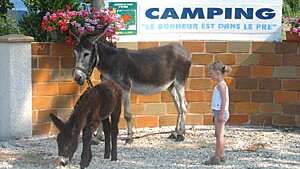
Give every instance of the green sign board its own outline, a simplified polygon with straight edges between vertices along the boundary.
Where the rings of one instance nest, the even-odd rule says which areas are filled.
[[[137,2],[109,2],[109,8],[112,8],[123,20],[125,24],[125,28],[116,32],[120,35],[137,35]]]

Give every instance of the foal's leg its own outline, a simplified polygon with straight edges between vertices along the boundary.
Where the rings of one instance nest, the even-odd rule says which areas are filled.
[[[92,158],[91,143],[92,135],[92,131],[90,126],[88,126],[84,128],[83,133],[82,139],[83,141],[83,149],[82,151],[80,165],[81,169],[87,168],[90,163]]]
[[[128,138],[126,139],[126,143],[132,143],[133,141],[132,136],[133,138],[132,122],[131,124],[132,119],[132,115],[130,109],[130,95],[129,91],[123,91],[123,96],[124,112],[124,117],[127,123],[128,133]]]
[[[111,160],[114,161],[118,160],[117,159],[117,141],[118,131],[119,133],[118,129],[118,125],[121,112],[121,98],[118,98],[118,101],[113,112],[112,111],[111,120],[111,131],[112,147],[111,156],[112,156]]]
[[[110,129],[110,125],[109,118],[108,118],[104,120],[102,120],[104,134],[105,136],[105,149],[104,158],[106,159],[110,158],[110,153],[111,149],[110,142],[110,133],[111,133]]]

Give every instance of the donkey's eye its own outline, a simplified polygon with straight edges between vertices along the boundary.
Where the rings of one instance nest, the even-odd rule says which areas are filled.
[[[84,53],[84,57],[85,59],[88,55],[89,57],[89,53]]]

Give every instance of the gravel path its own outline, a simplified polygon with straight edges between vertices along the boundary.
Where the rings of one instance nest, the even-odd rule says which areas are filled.
[[[226,164],[219,166],[206,166],[202,164],[213,153],[214,147],[214,131],[212,126],[187,126],[186,141],[179,143],[166,139],[169,134],[159,134],[150,136],[135,140],[133,144],[129,145],[124,144],[124,141],[119,140],[118,161],[114,162],[103,159],[103,154],[104,148],[103,144],[95,146],[93,146],[93,159],[88,169],[98,169],[102,168],[109,169],[181,169],[185,168],[194,169],[216,168],[267,169],[273,168],[284,169],[300,169],[300,130],[286,131],[280,129],[231,126],[227,127],[226,132],[226,155],[227,159]],[[0,168],[27,169],[46,169],[50,168],[63,169],[75,169],[79,168],[81,146],[80,144],[71,165],[64,167],[59,167],[55,165],[57,150],[56,142],[54,137],[48,138],[40,138],[25,139],[7,142],[0,142]],[[139,136],[151,133],[170,131],[174,127],[165,127],[161,128],[148,128],[135,130],[135,135]],[[125,137],[125,130],[121,130],[120,137]]]

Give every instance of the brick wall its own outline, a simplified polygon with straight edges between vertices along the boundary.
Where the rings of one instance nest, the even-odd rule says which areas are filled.
[[[263,42],[217,42],[185,41],[181,43],[191,52],[193,64],[191,68],[190,77],[186,85],[186,96],[189,104],[186,120],[187,124],[212,124],[212,119],[210,108],[210,103],[211,95],[214,84],[208,77],[207,72],[206,65],[215,60],[220,60],[227,64],[232,66],[233,70],[226,80],[230,87],[230,95],[231,99],[230,108],[231,115],[229,123],[234,124],[272,125],[287,126],[300,126],[300,44],[283,42],[279,44]],[[49,113],[55,113],[66,120],[68,117],[76,100],[85,87],[79,87],[72,79],[72,68],[74,64],[72,53],[72,47],[57,43],[32,43],[32,54],[33,112],[33,134],[37,135],[42,134],[52,134],[55,130],[48,117]],[[175,107],[168,92],[162,92],[158,94],[147,96],[140,96],[133,94],[131,100],[132,112],[134,115],[133,123],[135,127],[152,127],[170,125],[175,125],[177,116]],[[139,42],[137,43],[119,43],[118,46],[133,49],[139,49],[163,45],[169,42]],[[99,82],[99,72],[95,71],[91,79],[96,83]],[[124,128],[126,124],[122,116],[120,127]]]

